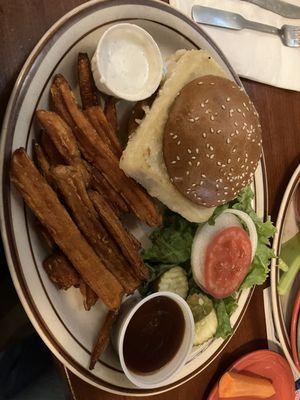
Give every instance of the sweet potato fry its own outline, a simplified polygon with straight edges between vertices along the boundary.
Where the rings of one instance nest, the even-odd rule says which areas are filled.
[[[76,140],[71,128],[66,123],[59,115],[54,112],[43,110],[41,109],[36,111],[36,116],[39,122],[54,145],[56,149],[59,153],[65,163],[70,164],[75,160],[80,158],[81,156]]]
[[[81,174],[76,168],[69,166],[58,166],[52,169],[52,173],[58,187],[72,213],[74,219],[83,233],[94,249],[96,253],[103,261],[106,266],[110,271],[118,280],[123,287],[126,293],[131,293],[139,286],[139,281],[132,276],[124,258],[119,254],[119,250],[114,240],[110,237],[98,218],[97,213],[89,197],[83,182]]]
[[[87,53],[78,53],[78,77],[81,99],[83,108],[85,109],[89,107],[98,105],[98,101],[97,96],[96,89],[91,69],[89,57],[88,57]]]
[[[33,145],[34,155],[35,160],[41,173],[45,178],[49,184],[50,186],[55,187],[55,183],[52,177],[50,172],[50,168],[51,166],[47,157],[44,151],[40,145],[35,141],[33,141]]]
[[[117,136],[119,131],[117,115],[116,104],[116,99],[112,97],[109,97],[105,103],[104,112],[104,113],[109,124],[113,131],[115,136]]]
[[[86,311],[89,311],[93,305],[95,305],[98,299],[98,297],[92,289],[82,280],[80,280],[79,288],[81,293],[83,297],[83,304]]]
[[[58,88],[59,75],[57,75],[52,84],[51,87],[50,91],[53,104],[55,112],[69,125],[72,129],[75,128],[73,121],[69,113],[64,104],[62,97]]]
[[[139,244],[135,238],[126,230],[107,202],[99,193],[90,191],[89,195],[94,205],[96,210],[99,214],[103,223],[107,229],[115,239],[119,246],[125,258],[129,261],[134,273],[139,279],[144,280],[148,278],[148,270],[145,266],[139,253]]]
[[[71,90],[67,82],[63,79],[60,83],[59,88],[65,104],[74,122],[78,128],[74,134],[75,134],[85,158],[90,162],[98,169],[99,169],[117,191],[120,192],[130,208],[137,217],[151,226],[160,226],[162,222],[162,218],[152,200],[146,192],[132,179],[126,176],[123,171],[119,168],[119,161],[109,147],[105,144],[78,106]]]
[[[114,310],[119,308],[123,291],[122,287],[113,275],[108,270],[78,229],[64,207],[60,202],[56,194],[36,168],[33,163],[29,158],[24,149],[20,148],[13,153],[10,170],[11,180],[21,194],[26,203],[31,209],[42,224],[48,231],[62,251],[67,257],[85,281],[103,301],[109,309]]]
[[[112,130],[108,123],[104,114],[100,106],[93,106],[95,107],[90,107],[84,110],[84,114],[88,119],[93,126],[100,137],[103,141],[111,150],[116,156],[116,157],[120,158],[121,154],[122,154],[122,150],[120,145],[112,133]]]
[[[62,289],[66,290],[70,288],[71,286],[78,287],[80,283],[80,279],[79,274],[67,258],[60,252],[55,252],[55,253],[46,258],[43,263],[43,266],[49,278],[55,285],[58,289]]]
[[[65,162],[64,161],[57,150],[50,138],[44,131],[41,131],[40,137],[39,140],[41,146],[48,159],[50,164],[53,165],[57,165],[62,164]]]
[[[89,368],[90,370],[94,369],[96,363],[99,358],[107,346],[109,339],[110,333],[114,322],[115,322],[117,316],[117,312],[109,311],[106,316],[103,325],[102,325],[99,333],[95,342],[91,355]]]
[[[96,190],[100,194],[104,196],[114,207],[118,214],[129,211],[126,203],[122,197],[115,190],[106,179],[96,168],[91,166],[90,171],[92,178],[91,187]]]
[[[136,102],[136,103],[132,109],[129,119],[128,124],[128,134],[130,135],[136,130],[139,125],[140,121],[145,117],[145,110],[150,107],[153,103],[157,94],[157,92],[150,97],[144,100],[143,100]]]

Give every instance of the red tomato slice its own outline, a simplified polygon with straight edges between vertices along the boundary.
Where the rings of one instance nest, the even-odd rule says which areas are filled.
[[[223,298],[228,296],[238,288],[248,272],[251,262],[251,242],[246,232],[241,227],[229,227],[219,232],[207,247],[205,258],[204,273],[205,287],[208,293],[209,293],[216,298]]]

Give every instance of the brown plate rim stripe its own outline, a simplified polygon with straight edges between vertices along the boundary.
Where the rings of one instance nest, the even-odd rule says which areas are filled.
[[[95,2],[81,6],[74,12],[62,18],[53,31],[49,32],[45,35],[31,54],[24,68],[19,76],[7,109],[7,113],[5,117],[2,139],[2,152],[5,156],[2,161],[2,174],[3,192],[2,190],[4,213],[4,220],[1,225],[5,224],[5,227],[10,228],[9,223],[11,220],[11,214],[9,198],[10,188],[9,178],[7,172],[8,163],[12,142],[12,135],[7,135],[7,132],[13,133],[15,124],[13,116],[18,109],[24,98],[24,91],[28,84],[29,79],[34,71],[35,64],[44,52],[47,45],[54,40],[60,29],[78,18],[83,14],[92,12],[95,6],[100,9],[120,5],[138,4],[158,8],[170,13],[185,21],[201,34],[215,50],[223,60],[234,77],[240,82],[239,80],[224,56],[216,46],[212,40],[196,25],[185,16],[167,5],[149,0],[139,1],[116,0],[113,4],[110,1],[106,0],[101,2]],[[14,265],[19,261],[16,252],[15,243],[13,239],[9,244],[5,243],[5,250],[11,256]],[[200,371],[195,371],[181,380],[167,386],[160,388],[160,391],[164,390],[169,387],[174,387],[194,376],[205,368],[207,362],[212,360],[208,360],[205,364],[199,368]],[[134,389],[124,389],[117,387],[104,381],[104,387],[108,387],[123,393],[136,392]],[[46,337],[52,342],[52,337],[47,335],[40,321],[35,317],[36,322],[39,324]],[[218,350],[214,358],[220,353],[229,340],[223,342],[223,344]],[[82,367],[77,364],[77,371],[84,370],[83,376],[87,371]],[[6,233],[12,240],[9,229],[7,229]],[[244,308],[246,310],[248,304],[251,296],[249,298]],[[12,103],[15,98],[17,99],[14,105]],[[244,315],[244,309],[239,320]],[[154,392],[152,390],[143,392]],[[103,382],[99,377],[98,381]],[[24,296],[24,286],[22,289]],[[33,310],[33,315],[37,314]],[[59,347],[58,351],[62,354]],[[10,119],[8,114],[10,110]],[[69,363],[74,366],[73,362]],[[31,303],[29,298],[29,304]]]

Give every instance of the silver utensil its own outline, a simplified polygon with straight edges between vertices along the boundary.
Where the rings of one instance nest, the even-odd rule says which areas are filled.
[[[234,13],[213,8],[194,5],[192,9],[192,16],[195,22],[220,27],[236,30],[250,29],[277,35],[281,38],[283,44],[289,47],[300,47],[300,26],[284,25],[280,28],[260,23],[245,19],[242,15]]]
[[[294,19],[300,19],[300,7],[280,0],[242,0],[253,4],[254,4],[262,8],[266,9],[284,17]]]

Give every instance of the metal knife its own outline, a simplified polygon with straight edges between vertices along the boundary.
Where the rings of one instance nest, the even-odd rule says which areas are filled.
[[[280,0],[242,0],[268,10],[273,12],[284,17],[292,19],[300,19],[300,7]]]

